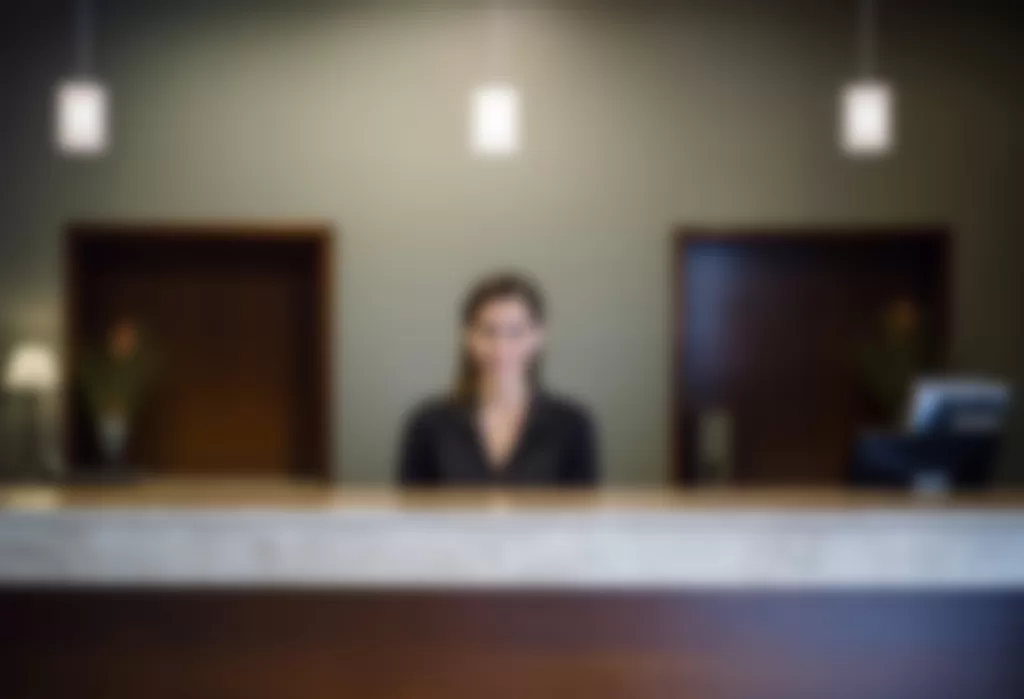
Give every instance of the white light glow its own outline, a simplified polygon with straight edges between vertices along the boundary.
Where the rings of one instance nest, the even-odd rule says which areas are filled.
[[[7,388],[14,390],[45,390],[55,387],[58,381],[58,371],[56,358],[49,348],[41,345],[31,344],[24,344],[17,347],[8,362],[4,377],[4,383]]]
[[[489,84],[476,89],[471,96],[470,146],[473,152],[487,156],[508,156],[518,151],[520,147],[520,96],[514,87],[504,84]]]
[[[99,155],[106,151],[109,143],[108,122],[108,93],[103,85],[94,81],[84,80],[74,80],[60,83],[57,87],[55,99],[55,138],[58,149],[65,154],[82,156]]]
[[[892,89],[886,83],[875,81],[864,81],[851,84],[844,88],[841,95],[840,116],[841,143],[843,149],[847,154],[855,156],[876,156],[883,155],[891,151],[894,145],[894,101]]]

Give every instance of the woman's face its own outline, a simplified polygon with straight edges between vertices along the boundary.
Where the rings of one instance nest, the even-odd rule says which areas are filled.
[[[480,308],[472,324],[465,332],[465,345],[470,357],[481,376],[500,381],[525,378],[531,364],[542,349],[544,339],[542,329],[523,300],[515,297],[490,300]]]

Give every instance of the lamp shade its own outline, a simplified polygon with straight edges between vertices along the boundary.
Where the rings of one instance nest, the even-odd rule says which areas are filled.
[[[58,382],[58,371],[56,359],[52,351],[47,346],[26,343],[15,348],[6,366],[4,376],[4,385],[8,388],[14,390],[44,390],[54,388]]]

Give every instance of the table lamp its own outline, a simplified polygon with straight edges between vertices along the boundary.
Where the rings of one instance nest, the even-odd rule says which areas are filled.
[[[42,399],[58,387],[59,375],[56,358],[51,350],[43,344],[25,343],[16,347],[6,365],[3,377],[3,384],[8,391],[23,396],[27,404],[23,417],[23,424],[20,436],[19,466],[34,475],[42,475],[38,469],[52,470],[55,465],[51,460],[52,450],[48,449],[45,439],[45,416],[42,410]]]

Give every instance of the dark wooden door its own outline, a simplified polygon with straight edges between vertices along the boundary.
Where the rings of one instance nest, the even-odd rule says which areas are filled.
[[[130,464],[147,473],[185,475],[243,475],[250,476],[324,474],[326,449],[325,412],[326,350],[323,235],[178,234],[91,230],[73,235],[71,249],[75,295],[72,307],[73,346],[78,352],[101,345],[104,332],[118,319],[130,317],[141,327],[155,366],[154,378],[140,409],[128,448]],[[73,462],[84,466],[98,461],[92,421],[78,392],[73,394],[70,448]]]
[[[680,237],[677,261],[677,424],[681,461],[676,472],[691,481],[700,412],[718,408],[729,415],[735,480],[740,483],[773,484],[834,484],[844,479],[851,443],[858,429],[868,423],[858,396],[857,351],[890,299],[911,295],[926,312],[926,330],[941,355],[946,333],[946,236],[940,232],[824,233],[819,234],[691,234]]]

